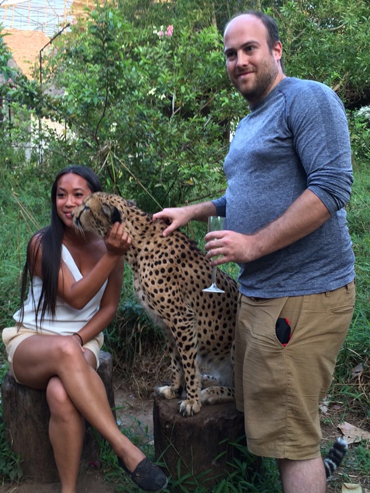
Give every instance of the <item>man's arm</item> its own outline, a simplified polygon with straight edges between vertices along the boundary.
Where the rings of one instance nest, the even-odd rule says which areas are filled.
[[[219,255],[223,256],[211,262],[214,266],[229,262],[243,263],[255,260],[261,257],[281,249],[293,243],[306,236],[318,228],[330,218],[330,213],[324,204],[314,193],[307,189],[286,211],[283,215],[253,235],[246,235],[229,231],[220,231],[208,233],[205,238],[208,243],[204,247],[208,251],[207,258]]]
[[[171,224],[163,232],[163,236],[167,236],[176,229],[187,224],[191,220],[207,221],[209,216],[216,215],[216,206],[210,201],[189,206],[174,208],[165,208],[164,210],[153,215],[153,220],[161,219],[165,220],[169,220]]]

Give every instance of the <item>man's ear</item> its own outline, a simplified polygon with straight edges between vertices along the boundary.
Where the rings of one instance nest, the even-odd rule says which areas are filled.
[[[273,51],[276,60],[279,61],[281,60],[283,52],[283,47],[281,41],[277,41],[274,46]]]

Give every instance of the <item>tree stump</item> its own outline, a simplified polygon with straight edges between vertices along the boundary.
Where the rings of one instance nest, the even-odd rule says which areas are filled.
[[[179,414],[177,400],[166,400],[155,396],[153,409],[155,456],[156,460],[163,462],[174,480],[179,480],[183,478],[181,484],[191,491],[200,485],[208,488],[219,483],[233,469],[230,465],[235,457],[245,462],[245,454],[232,444],[235,443],[245,446],[244,414],[236,410],[234,403],[217,404],[202,407],[199,413],[190,417],[184,417]],[[248,459],[248,463],[251,463],[251,473],[256,471],[260,468],[261,459],[251,455]]]
[[[48,427],[50,414],[45,391],[31,389],[17,383],[8,371],[1,387],[3,406],[3,419],[5,426],[5,436],[13,452],[21,457],[21,467],[24,477],[42,483],[51,483],[59,481],[58,474],[51,445],[48,434]],[[113,377],[113,366],[111,354],[100,350],[99,358],[100,364],[98,372],[105,386],[110,406],[115,407],[112,377]],[[81,461],[81,469],[86,469],[90,463],[99,459],[100,451],[98,443],[90,426],[87,422]]]

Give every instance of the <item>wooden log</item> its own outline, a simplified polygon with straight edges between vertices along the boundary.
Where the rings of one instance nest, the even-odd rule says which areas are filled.
[[[45,391],[35,390],[18,384],[8,371],[1,387],[3,407],[3,419],[5,426],[5,436],[13,452],[21,457],[21,468],[25,478],[42,483],[51,483],[59,481],[57,470],[51,445],[48,434],[48,427],[50,414]],[[109,402],[112,409],[115,407],[113,386],[113,366],[111,354],[100,350],[99,358],[100,364],[98,372],[105,386]],[[99,459],[100,452],[98,443],[90,425],[87,423],[81,460],[81,470],[86,469],[90,463]]]
[[[166,400],[156,396],[154,400],[153,415],[155,454],[155,459],[163,462],[174,480],[179,480],[188,475],[188,478],[181,483],[190,491],[194,490],[200,485],[208,488],[219,483],[233,469],[230,465],[235,457],[245,461],[245,455],[236,447],[231,444],[237,442],[241,445],[245,445],[244,414],[236,410],[234,403],[217,404],[202,407],[199,413],[191,417],[184,417],[179,414],[177,400]],[[250,474],[258,470],[262,459],[252,456],[247,460],[251,465]]]

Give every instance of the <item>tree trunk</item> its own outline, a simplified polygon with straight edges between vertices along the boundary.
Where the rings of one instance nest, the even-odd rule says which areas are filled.
[[[5,426],[5,436],[10,446],[11,450],[21,458],[21,467],[24,477],[42,483],[57,482],[59,480],[51,444],[49,440],[48,429],[50,414],[45,391],[31,389],[17,383],[8,371],[1,387],[3,404],[3,419]],[[115,408],[112,378],[113,367],[110,353],[100,351],[99,357],[100,363],[98,373],[102,379],[106,389],[110,406]],[[99,459],[100,452],[98,443],[95,437],[91,426],[87,424],[81,461],[82,468],[87,468],[90,463]]]
[[[153,413],[154,427],[155,456],[158,461],[163,462],[174,480],[184,480],[180,483],[190,491],[201,485],[207,488],[219,484],[224,477],[234,469],[230,465],[235,457],[245,462],[246,446],[242,452],[232,444],[245,445],[244,414],[236,410],[234,403],[219,404],[203,406],[198,414],[191,417],[184,417],[179,414],[177,400],[166,400],[155,396]],[[261,459],[248,456],[248,463],[252,463],[251,473],[259,469]]]

